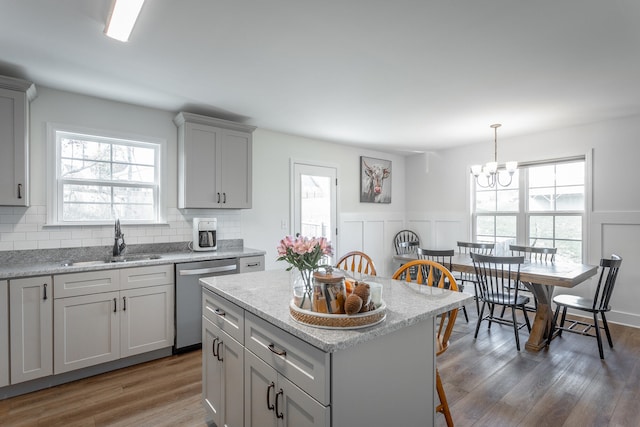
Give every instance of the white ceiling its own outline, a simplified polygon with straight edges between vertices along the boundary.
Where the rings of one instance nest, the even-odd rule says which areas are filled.
[[[111,0],[0,0],[0,74],[30,79],[40,85],[173,111],[185,110],[243,122],[271,130],[391,151],[427,151],[455,145],[493,141],[492,123],[502,122],[499,139],[640,113],[640,0],[159,0],[147,0],[129,43],[116,42],[103,34]]]

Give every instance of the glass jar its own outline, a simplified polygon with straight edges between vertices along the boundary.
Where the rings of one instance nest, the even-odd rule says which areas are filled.
[[[344,314],[344,304],[347,295],[344,280],[344,274],[339,271],[335,271],[331,268],[327,267],[324,272],[320,271],[313,272],[313,311],[331,314]]]

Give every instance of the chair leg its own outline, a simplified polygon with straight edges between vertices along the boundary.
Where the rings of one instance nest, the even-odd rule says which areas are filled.
[[[488,329],[490,329],[493,322],[495,308],[495,304],[491,304],[489,307],[489,314],[490,318],[488,320]]]
[[[481,310],[480,310],[477,321],[475,330],[474,339],[477,338],[477,337],[481,322],[482,322],[483,318],[484,311],[486,303],[487,302],[483,301]]]
[[[474,286],[475,300],[477,312],[478,316],[480,316],[480,307],[478,295],[478,287],[476,283],[474,281]]]
[[[520,351],[519,332],[519,330],[516,315],[516,311],[513,306],[511,308],[513,324],[514,331],[516,343],[517,351]]]
[[[463,309],[463,313],[467,323],[469,322],[469,319],[468,314],[466,308],[466,306],[463,306],[462,309]]]
[[[524,317],[525,323],[529,332],[531,332],[531,325],[528,316],[527,311],[525,306],[524,305],[522,307],[521,306]]]
[[[452,427],[454,426],[445,393],[439,373],[438,369],[436,367],[436,388],[440,402],[440,405],[436,406],[436,411],[442,413],[444,416],[448,427]]]
[[[602,318],[603,324],[607,337],[610,347],[613,348],[613,344],[609,328],[608,329],[608,325],[604,312],[602,312],[600,313]]]
[[[597,313],[596,311],[593,315],[594,324],[598,346],[600,357],[602,359],[604,359],[603,347],[602,346],[601,336],[600,329],[598,325]]]
[[[561,336],[562,334],[562,329],[564,326],[566,318],[567,308],[566,306],[563,306],[562,317],[561,316],[560,327],[558,334],[558,336]]]
[[[549,334],[547,338],[547,346],[550,346],[551,341],[555,332],[557,319],[558,317],[561,306],[560,308],[559,304],[556,308],[554,315],[552,320],[551,327]],[[561,331],[562,330],[559,330],[559,336]]]

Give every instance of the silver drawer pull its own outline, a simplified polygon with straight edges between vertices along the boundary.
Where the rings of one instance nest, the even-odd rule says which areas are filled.
[[[245,265],[248,267],[256,267],[260,265],[260,263],[258,262],[254,263],[252,263]]]
[[[218,308],[214,309],[216,310],[213,310],[214,313],[219,316],[224,316],[227,314],[224,311]]]
[[[268,349],[275,354],[279,356],[286,356],[286,351],[284,350],[278,350],[276,349],[274,344],[273,343],[268,345]]]

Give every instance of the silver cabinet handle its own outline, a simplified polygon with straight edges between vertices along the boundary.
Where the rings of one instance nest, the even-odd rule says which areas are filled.
[[[217,196],[217,203],[220,203],[220,194],[218,191]]]
[[[22,184],[18,184],[17,189],[17,197],[18,199],[22,199]]]
[[[223,203],[226,203],[226,192],[223,192]]]
[[[123,297],[123,311],[126,311],[126,297]]]
[[[184,276],[195,275],[199,275],[223,272],[231,271],[235,271],[238,267],[234,264],[235,265],[231,265],[216,267],[199,269],[185,270],[180,270],[179,275]]]
[[[47,300],[47,284],[45,283],[43,284],[44,290],[43,300]]]
[[[117,311],[117,298],[113,298],[114,306],[114,311],[112,312],[116,313]]]

